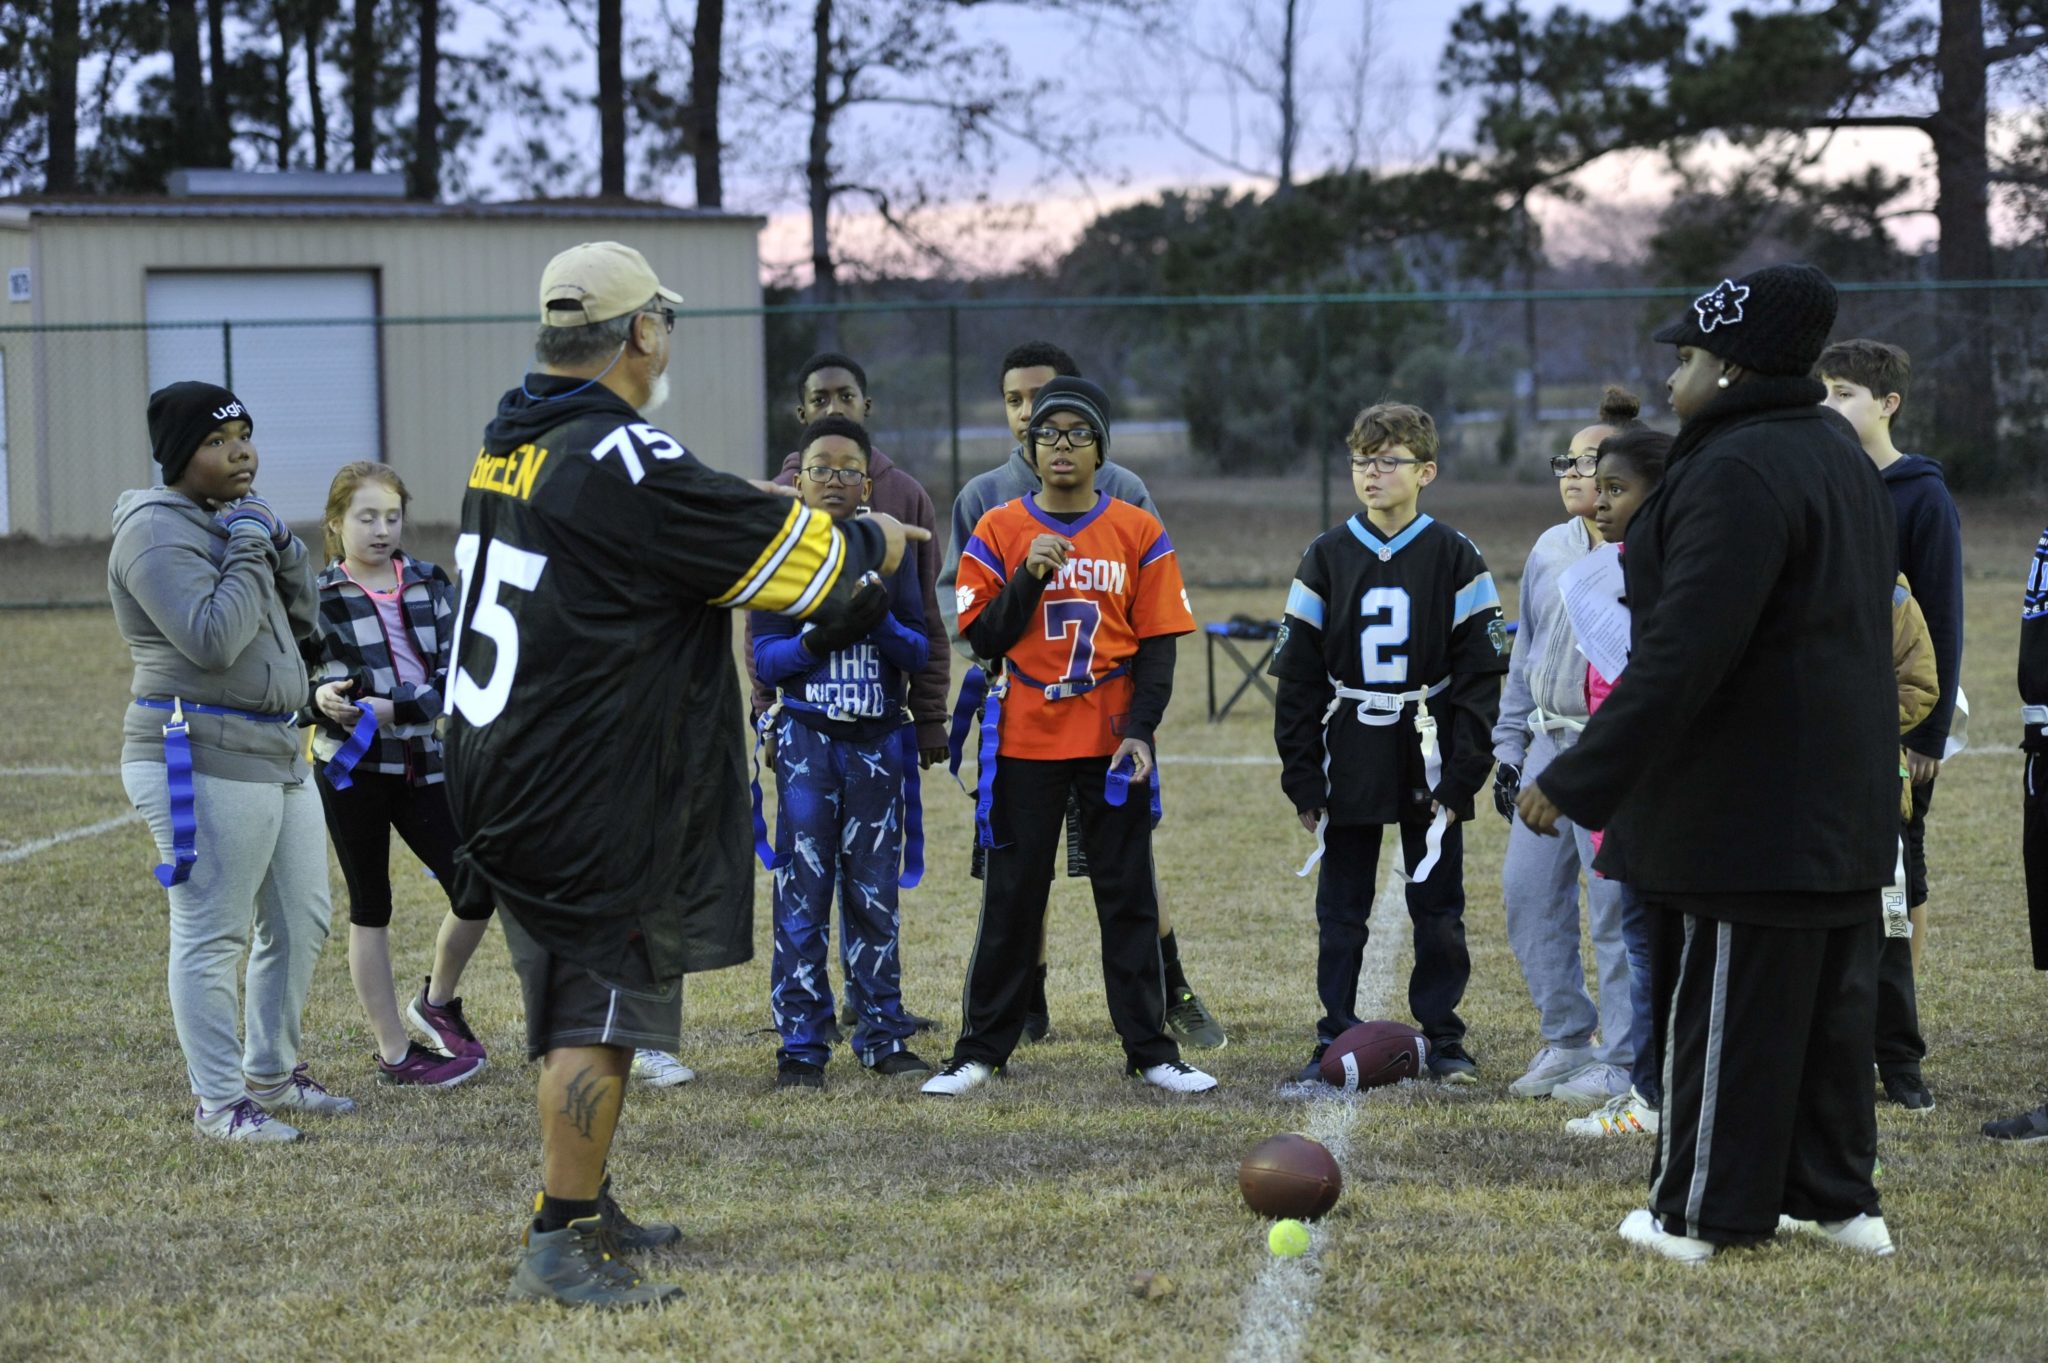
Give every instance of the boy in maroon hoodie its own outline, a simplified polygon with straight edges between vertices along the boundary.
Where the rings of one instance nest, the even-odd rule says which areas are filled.
[[[920,483],[877,448],[872,451],[868,467],[873,487],[868,509],[932,531],[932,539],[914,546],[930,653],[926,666],[909,679],[908,703],[916,728],[920,767],[927,768],[946,762],[951,647],[936,596],[936,579],[947,550],[931,499]],[[821,352],[809,358],[799,372],[796,414],[805,425],[835,413],[868,427],[873,403],[866,393],[867,378],[861,364],[839,352]],[[753,670],[753,626],[750,618],[747,648],[742,652],[752,690],[751,711],[756,721],[774,702],[773,689],[763,685]],[[773,481],[784,486],[795,487],[802,451],[790,451]],[[910,1014],[919,1031],[931,1029],[932,1019]],[[855,1001],[848,997],[843,1025],[852,1026]]]

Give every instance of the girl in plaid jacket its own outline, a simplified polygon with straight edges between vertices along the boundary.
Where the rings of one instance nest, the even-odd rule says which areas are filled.
[[[393,904],[388,855],[393,828],[448,892],[459,840],[445,794],[437,722],[443,710],[455,602],[451,582],[439,567],[403,554],[400,545],[409,495],[396,471],[382,464],[358,460],[342,467],[331,484],[322,526],[330,564],[318,575],[320,651],[313,744],[320,796],[350,897],[350,974],[376,1040],[378,1079],[389,1084],[452,1087],[482,1071],[486,1050],[467,1024],[455,990],[486,929],[492,905],[452,903],[439,929],[432,971],[404,1013],[436,1043],[426,1047],[408,1036],[395,995],[388,937]]]

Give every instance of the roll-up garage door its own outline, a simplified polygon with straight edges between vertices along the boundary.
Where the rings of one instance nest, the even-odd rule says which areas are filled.
[[[335,469],[352,459],[383,459],[376,276],[368,271],[274,272],[179,272],[151,272],[146,283],[151,389],[180,380],[195,379],[228,385],[252,413],[260,462],[256,490],[294,522],[318,521]]]

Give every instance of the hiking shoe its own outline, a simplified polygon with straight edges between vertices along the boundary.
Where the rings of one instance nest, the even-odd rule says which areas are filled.
[[[248,1086],[249,1097],[271,1114],[284,1109],[323,1115],[346,1115],[354,1112],[358,1106],[353,1099],[332,1094],[309,1076],[307,1064],[301,1062],[286,1080],[274,1087],[263,1088],[253,1085]]]
[[[386,1085],[409,1086],[453,1087],[477,1076],[486,1066],[481,1056],[447,1056],[416,1041],[409,1041],[407,1055],[395,1065],[376,1058],[377,1080]]]
[[[674,1056],[662,1051],[649,1049],[636,1049],[630,1070],[630,1076],[651,1087],[662,1088],[676,1086],[692,1082],[696,1076],[693,1070],[679,1062]]]
[[[1224,1027],[1190,988],[1179,989],[1166,1011],[1166,1026],[1181,1043],[1204,1049],[1220,1049],[1226,1045],[1228,1039]]]
[[[1612,1136],[1655,1135],[1660,1131],[1659,1110],[1646,1104],[1632,1087],[1626,1092],[1617,1096],[1588,1116],[1570,1119],[1564,1123],[1565,1132],[1575,1136],[1599,1138]]]
[[[1304,1066],[1290,1077],[1294,1082],[1307,1083],[1326,1083],[1321,1072],[1320,1063],[1327,1049],[1327,1043],[1316,1045]]]
[[[780,1089],[803,1088],[821,1090],[825,1087],[825,1073],[823,1067],[805,1062],[792,1060],[782,1060],[778,1064],[775,1088]]]
[[[485,1048],[466,1022],[460,998],[451,998],[446,1004],[434,1005],[427,1000],[429,980],[423,980],[422,990],[408,1003],[407,1017],[415,1026],[432,1036],[439,1048],[449,1056],[473,1058],[482,1062],[486,1057]]]
[[[883,1076],[898,1076],[906,1074],[916,1074],[929,1075],[933,1073],[933,1067],[914,1052],[906,1049],[889,1054],[868,1067],[870,1073]]]
[[[1531,1099],[1549,1096],[1557,1086],[1594,1063],[1590,1047],[1567,1047],[1545,1044],[1536,1054],[1525,1073],[1508,1086],[1511,1096]]]
[[[1816,1234],[1845,1249],[1877,1257],[1888,1257],[1896,1252],[1883,1217],[1860,1214],[1852,1218],[1839,1221],[1808,1221],[1780,1215],[1779,1232],[1794,1231]]]
[[[612,1254],[606,1246],[602,1215],[580,1219],[557,1231],[540,1231],[538,1219],[531,1223],[524,1238],[522,1257],[507,1294],[510,1298],[549,1301],[566,1306],[612,1309],[657,1305],[683,1296],[679,1286],[646,1282]]]
[[[1430,1041],[1428,1067],[1431,1074],[1441,1083],[1451,1085],[1476,1085],[1478,1080],[1476,1063],[1458,1040],[1448,1040],[1440,1042]]]
[[[252,1143],[288,1143],[300,1140],[302,1134],[297,1128],[271,1116],[253,1100],[246,1097],[209,1112],[201,1103],[196,1107],[193,1123],[198,1134],[219,1140]]]
[[[1717,1247],[1713,1242],[1665,1232],[1650,1209],[1644,1208],[1631,1211],[1616,1229],[1624,1240],[1678,1262],[1689,1264],[1702,1264],[1716,1253]]]
[[[2017,1143],[2032,1143],[2048,1139],[2048,1102],[2034,1109],[2013,1117],[1984,1122],[1981,1128],[1983,1135],[1994,1140]]]
[[[1550,1091],[1553,1102],[1583,1109],[1594,1109],[1631,1091],[1628,1070],[1602,1061],[1588,1066]]]
[[[995,1068],[981,1062],[956,1058],[948,1061],[936,1074],[922,1085],[920,1090],[923,1094],[935,1096],[959,1096],[989,1081],[997,1072]]]
[[[1936,1107],[1934,1097],[1918,1072],[1900,1072],[1881,1076],[1887,1098],[1894,1105],[1919,1114],[1931,1113]]]
[[[625,1213],[611,1192],[612,1180],[607,1173],[599,1192],[599,1217],[604,1235],[616,1252],[637,1253],[659,1250],[680,1241],[682,1234],[678,1226],[666,1222],[637,1223]]]
[[[1134,1067],[1128,1072],[1141,1079],[1147,1084],[1173,1093],[1192,1094],[1207,1092],[1217,1087],[1217,1080],[1212,1076],[1183,1062],[1175,1060],[1138,1068]]]

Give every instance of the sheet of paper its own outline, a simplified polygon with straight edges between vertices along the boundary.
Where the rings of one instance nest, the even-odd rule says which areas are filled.
[[[1619,679],[1626,667],[1630,644],[1630,612],[1623,602],[1624,576],[1618,548],[1610,543],[1597,548],[1559,575],[1559,589],[1581,653],[1609,680]]]

